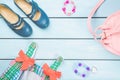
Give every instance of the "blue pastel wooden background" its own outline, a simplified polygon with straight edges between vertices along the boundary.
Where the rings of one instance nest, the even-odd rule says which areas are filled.
[[[63,14],[62,10],[63,2],[66,0],[35,0],[39,5],[48,15],[50,19],[50,25],[48,29],[43,30],[39,28],[28,19],[23,13],[23,12],[18,9],[15,5],[13,1],[14,0],[0,0],[0,3],[3,3],[8,5],[12,9],[26,20],[32,26],[33,30],[33,34],[32,36],[28,38],[24,38],[17,35],[6,25],[2,18],[0,18],[0,69],[0,74],[6,69],[10,61],[14,59],[17,55],[20,49],[22,49],[26,52],[27,47],[30,43],[34,41],[38,44],[38,49],[36,52],[37,54],[35,58],[36,58],[38,64],[40,65],[45,62],[49,63],[47,64],[52,64],[52,63],[57,56],[63,56],[65,60],[64,61],[62,65],[59,69],[63,74],[61,80],[82,80],[82,79],[73,73],[73,64],[77,62],[82,62],[90,66],[90,67],[94,66],[98,69],[96,73],[92,73],[84,80],[120,80],[120,57],[112,54],[104,49],[99,43],[95,41],[89,32],[86,24],[87,18],[91,10],[96,4],[99,0],[73,0],[76,4],[77,8],[77,12],[71,16],[69,17]],[[93,26],[96,27],[103,23],[107,16],[108,16],[114,12],[120,10],[120,0],[105,0],[104,4],[101,6],[95,15],[92,22]]]

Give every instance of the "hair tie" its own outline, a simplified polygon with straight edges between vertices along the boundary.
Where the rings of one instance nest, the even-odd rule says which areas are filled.
[[[64,5],[62,9],[62,10],[64,13],[65,14],[68,16],[70,16],[74,13],[76,12],[76,6],[74,2],[75,1],[70,0],[66,0],[64,3]],[[70,6],[70,7],[69,8],[69,6]],[[72,8],[71,9],[71,7],[72,7]]]
[[[83,78],[87,77],[87,76],[91,71],[90,67],[85,64],[81,63],[77,63],[77,65],[75,65],[74,72],[75,74]]]

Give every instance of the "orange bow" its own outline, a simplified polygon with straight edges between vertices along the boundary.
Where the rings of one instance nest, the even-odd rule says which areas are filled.
[[[17,62],[22,62],[21,70],[27,70],[29,67],[34,65],[35,60],[30,58],[25,54],[24,53],[22,50],[19,52],[19,57],[18,57],[14,60]]]
[[[44,74],[50,77],[50,80],[58,80],[56,79],[61,77],[61,72],[58,72],[53,70],[46,64],[44,64],[42,68],[43,68],[43,70]]]

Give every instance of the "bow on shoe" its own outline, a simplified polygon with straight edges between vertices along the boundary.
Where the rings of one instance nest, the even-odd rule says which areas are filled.
[[[22,62],[21,70],[23,70],[23,71],[28,69],[29,67],[34,65],[35,61],[35,60],[30,58],[21,50],[19,53],[19,57],[18,57],[14,60],[17,62]]]
[[[46,64],[44,64],[42,68],[43,68],[43,70],[44,74],[50,77],[50,80],[58,80],[56,79],[61,77],[61,72],[58,72],[53,70]]]

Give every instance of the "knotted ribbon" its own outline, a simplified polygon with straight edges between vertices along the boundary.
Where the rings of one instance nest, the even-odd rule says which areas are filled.
[[[46,64],[44,64],[42,68],[43,68],[43,70],[44,74],[50,77],[50,80],[58,80],[56,79],[61,77],[61,72],[58,72],[53,70]]]
[[[19,57],[18,57],[14,60],[17,62],[22,62],[21,70],[23,71],[28,69],[30,67],[34,65],[35,61],[35,60],[30,58],[21,50],[19,53]]]

